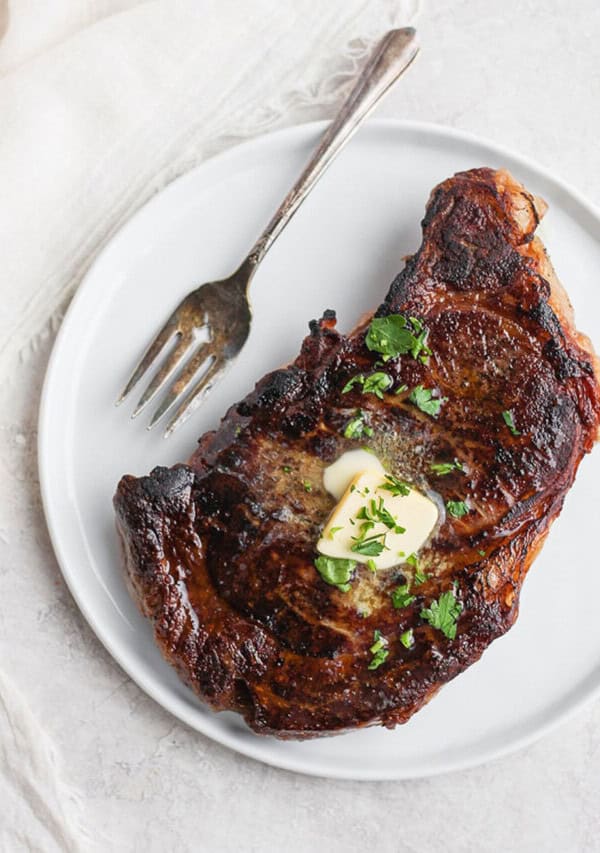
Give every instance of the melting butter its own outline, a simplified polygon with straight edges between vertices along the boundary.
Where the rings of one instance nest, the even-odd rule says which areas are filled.
[[[352,559],[362,563],[372,560],[377,569],[384,569],[404,563],[411,554],[417,553],[429,537],[437,522],[439,513],[438,508],[432,500],[411,486],[407,495],[397,495],[384,488],[386,484],[384,468],[376,457],[361,450],[346,453],[324,472],[324,485],[335,497],[340,494],[341,485],[345,482],[346,486],[328,520],[316,548],[323,555],[343,559]],[[384,546],[380,554],[371,554],[353,550],[361,536],[361,527],[368,519],[364,518],[365,509],[372,515],[374,510],[376,519],[379,510],[384,511],[388,526],[382,520],[376,520],[363,537]],[[369,468],[357,471],[355,465],[365,465],[368,460]],[[388,528],[390,514],[394,522],[394,529]],[[327,473],[336,468],[332,475]]]
[[[363,449],[355,449],[344,453],[333,463],[325,469],[323,476],[323,483],[325,488],[336,500],[340,500],[356,476],[361,473],[369,470],[384,475],[385,469],[375,454]],[[383,476],[380,477],[383,483]]]

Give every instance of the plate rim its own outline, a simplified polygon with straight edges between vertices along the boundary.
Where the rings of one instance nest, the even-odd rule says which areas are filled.
[[[64,581],[78,608],[95,636],[117,664],[135,684],[170,714],[204,736],[246,757],[277,768],[319,778],[360,781],[387,781],[426,778],[463,770],[492,762],[531,745],[578,714],[600,696],[600,678],[596,685],[575,695],[568,705],[555,711],[549,719],[501,746],[476,756],[469,753],[461,760],[454,758],[442,760],[435,766],[404,774],[401,767],[391,770],[336,768],[326,762],[321,768],[318,761],[308,762],[279,753],[269,756],[263,754],[262,741],[241,741],[220,725],[217,712],[199,720],[178,697],[129,663],[126,650],[113,642],[110,631],[106,630],[78,590],[76,571],[71,571],[53,508],[46,458],[52,452],[48,437],[53,386],[56,380],[62,345],[77,318],[78,306],[84,295],[85,285],[105,256],[138,216],[158,199],[209,165],[221,164],[274,140],[284,143],[317,134],[328,125],[328,121],[320,120],[297,124],[249,139],[207,158],[163,187],[135,211],[101,248],[83,277],[68,307],[53,344],[41,391],[38,416],[37,461],[43,510],[52,547]],[[422,133],[433,137],[485,147],[498,156],[507,158],[540,176],[578,204],[600,226],[600,208],[575,187],[532,158],[481,135],[431,122],[390,118],[369,119],[369,126],[392,131]]]

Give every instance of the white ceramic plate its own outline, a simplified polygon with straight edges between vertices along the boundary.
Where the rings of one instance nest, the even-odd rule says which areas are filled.
[[[169,464],[189,458],[198,436],[216,425],[228,406],[245,395],[261,375],[295,357],[309,322],[329,307],[337,309],[341,329],[349,330],[362,313],[377,306],[406,254],[418,248],[424,205],[433,186],[458,170],[483,165],[504,166],[551,204],[542,234],[575,306],[578,323],[600,346],[600,219],[598,213],[571,189],[529,161],[471,136],[424,124],[372,121],[361,131],[328,172],[264,262],[251,288],[254,317],[251,336],[237,364],[202,409],[168,441],[128,417],[135,400],[117,410],[113,402],[149,338],[193,284],[227,275],[239,262],[302,167],[324,126],[317,124],[301,126],[238,146],[179,179],[142,209],[107,246],[83,282],[62,326],[49,367],[41,406],[39,460],[43,497],[49,529],[66,582],[97,636],[131,677],[160,704],[194,728],[240,752],[276,766],[314,775],[355,779],[397,779],[428,775],[485,762],[535,739],[592,696],[600,686],[600,576],[595,535],[600,514],[600,451],[585,459],[566,505],[525,585],[518,624],[485,653],[482,660],[449,685],[406,725],[394,731],[374,729],[302,743],[286,743],[253,735],[236,714],[213,714],[182,684],[155,647],[149,625],[137,611],[124,585],[110,499],[122,473],[146,474],[156,464]]]

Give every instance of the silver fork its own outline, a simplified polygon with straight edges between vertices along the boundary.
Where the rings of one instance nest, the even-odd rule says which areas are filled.
[[[249,334],[251,314],[247,293],[250,282],[264,256],[327,168],[383,96],[412,62],[419,51],[413,27],[389,31],[377,45],[336,117],[328,127],[308,164],[239,268],[229,278],[203,284],[186,296],[174,311],[146,351],[116,403],[122,402],[141,378],[156,362],[169,343],[172,347],[136,405],[131,417],[138,416],[164,386],[175,371],[179,369],[149,422],[148,429],[152,428],[175,404],[179,403],[166,427],[165,438],[186,420],[224,373],[241,350]],[[200,342],[201,332],[209,333],[209,340]]]

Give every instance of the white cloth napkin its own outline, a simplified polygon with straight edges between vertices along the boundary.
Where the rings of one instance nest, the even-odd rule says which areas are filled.
[[[235,140],[298,121],[330,115],[373,40],[393,26],[406,24],[416,13],[417,0],[144,0],[0,0],[0,185],[1,281],[0,344],[0,429],[14,432],[14,414],[25,398],[19,372],[35,355],[38,340],[56,327],[60,313],[96,254],[131,214],[169,181]],[[66,851],[92,849],[79,800],[60,778],[59,763],[39,723],[8,679],[0,674],[0,849],[16,853],[21,850]],[[9,465],[10,448],[1,448],[0,467],[3,471],[0,532],[22,527],[22,507],[27,505],[26,478]],[[26,442],[19,431],[14,441]]]

